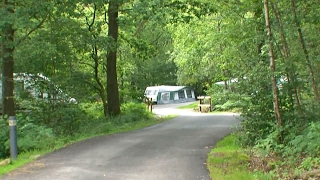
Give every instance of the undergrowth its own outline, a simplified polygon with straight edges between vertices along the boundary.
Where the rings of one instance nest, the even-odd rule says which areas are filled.
[[[250,164],[250,157],[248,152],[241,148],[237,142],[237,139],[235,135],[230,135],[225,137],[225,138],[218,142],[214,149],[208,154],[207,162],[207,166],[209,170],[211,178],[217,180],[228,180],[241,179],[252,180],[256,179],[265,180],[270,179],[269,175],[259,171],[253,173],[249,171],[248,165]]]
[[[301,102],[297,102],[292,95],[292,85],[288,84],[283,84],[279,90],[279,106],[281,117],[281,124],[278,124],[274,112],[273,95],[270,88],[269,79],[267,77],[258,81],[253,81],[247,82],[251,78],[247,78],[240,82],[229,85],[227,90],[220,86],[214,85],[208,89],[207,93],[212,97],[212,104],[216,110],[229,111],[236,108],[241,114],[241,127],[235,134],[238,140],[240,147],[244,149],[250,149],[250,164],[249,168],[253,173],[257,170],[268,173],[274,179],[291,179],[311,176],[320,178],[320,161],[320,113],[320,107],[310,92],[306,89],[301,90],[300,98]]]

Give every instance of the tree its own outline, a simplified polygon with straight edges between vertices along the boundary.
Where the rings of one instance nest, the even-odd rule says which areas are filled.
[[[279,126],[283,125],[282,124],[282,121],[279,106],[279,97],[276,79],[275,76],[275,57],[272,44],[272,34],[270,22],[269,11],[269,4],[268,0],[264,0],[264,6],[265,14],[266,26],[268,34],[268,42],[270,61],[270,69],[272,81],[273,102],[274,110],[276,119]]]
[[[278,6],[276,1],[275,1],[273,2],[272,3],[272,8],[275,14],[277,21],[278,24],[281,41],[282,46],[283,50],[283,54],[285,61],[285,62],[287,65],[288,63],[287,74],[288,83],[292,84],[292,90],[289,90],[288,93],[291,99],[294,98],[296,108],[298,109],[300,117],[302,117],[301,107],[300,105],[300,101],[296,84],[297,80],[296,76],[295,71],[294,63],[289,59],[290,57],[290,51],[285,34],[282,20],[280,10],[279,12]],[[294,103],[292,101],[292,107]],[[292,96],[293,94],[293,98]]]
[[[313,91],[315,95],[315,97],[319,105],[320,105],[320,97],[319,92],[316,81],[315,80],[314,69],[313,71],[312,63],[311,63],[309,54],[304,37],[302,33],[302,32],[299,20],[298,20],[296,12],[296,8],[295,1],[293,0],[291,0],[292,13],[293,13],[294,20],[297,30],[299,37],[299,38],[305,57],[306,64],[309,71],[311,84],[312,86]]]
[[[3,5],[2,9],[3,13],[3,26],[1,27],[2,45],[1,44],[2,50],[1,56],[2,58],[2,96],[2,115],[15,116],[14,93],[14,81],[13,77],[14,69],[14,53],[18,46],[24,41],[35,31],[41,27],[45,21],[47,17],[47,13],[49,4],[45,1],[38,4],[38,9],[33,9],[31,10],[26,7],[29,5],[34,5],[35,1],[22,1],[18,3],[7,0],[3,0]],[[22,29],[26,30],[22,33],[20,32]],[[21,14],[27,14],[22,16]]]
[[[96,18],[98,10],[97,9],[97,5],[95,4],[93,4],[93,11],[92,18],[91,22],[88,22],[88,18],[86,18],[88,29],[89,30],[91,35],[92,35],[93,40],[94,40],[92,44],[91,57],[94,62],[94,65],[90,67],[92,67],[94,71],[94,78],[96,82],[97,86],[93,85],[95,88],[99,93],[103,106],[104,112],[104,116],[107,117],[108,113],[108,103],[106,97],[105,87],[101,81],[100,76],[99,78],[100,72],[100,65],[99,48],[97,44],[98,39],[101,32],[94,32],[94,26],[97,20]]]
[[[118,88],[117,71],[116,67],[117,61],[117,54],[118,46],[117,42],[118,42],[119,27],[118,20],[119,9],[120,3],[116,0],[110,0],[109,2],[108,13],[108,35],[113,41],[113,46],[108,50],[107,59],[107,91],[108,111],[109,115],[113,116],[121,114],[120,113],[120,109],[119,92]]]
[[[2,115],[15,116],[14,103],[14,93],[13,95],[14,85],[13,77],[14,69],[14,59],[13,55],[15,46],[14,45],[14,34],[13,23],[12,19],[14,14],[14,3],[10,2],[7,0],[3,0],[3,6],[4,16],[1,17],[5,19],[4,20],[3,25],[1,33],[2,39],[2,46],[1,44],[2,50]]]

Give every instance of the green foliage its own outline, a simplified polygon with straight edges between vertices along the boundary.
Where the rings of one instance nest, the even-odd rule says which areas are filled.
[[[49,147],[55,144],[53,129],[43,126],[35,124],[34,120],[28,116],[24,117],[23,115],[17,115],[17,133],[18,145],[19,151],[24,152],[25,152],[37,149],[44,147]],[[9,141],[7,141],[6,146],[6,147],[9,151]]]
[[[121,107],[121,109],[122,115],[116,118],[115,120],[123,124],[124,123],[134,122],[152,119],[153,115],[147,108],[146,104],[142,103],[138,103],[128,102],[130,103],[123,104]]]
[[[3,119],[1,119],[0,124],[0,158],[6,157],[9,156],[9,152],[7,148],[6,147],[5,143],[6,143],[9,137],[8,138],[9,133],[9,130],[7,121]]]
[[[269,175],[263,173],[258,171],[254,173],[250,172],[248,168],[248,164],[250,163],[250,158],[247,152],[243,151],[239,145],[237,139],[236,135],[230,135],[219,141],[215,147],[211,151],[208,155],[207,161],[207,165],[210,173],[210,177],[214,179],[231,179],[229,180],[236,179],[268,179]]]
[[[36,108],[34,107],[31,112],[27,112],[17,115],[17,129],[19,153],[22,153],[37,150],[53,149],[60,144],[66,144],[78,137],[106,134],[113,132],[131,129],[135,129],[136,127],[155,123],[154,116],[147,108],[145,104],[141,103],[135,103],[131,102],[122,105],[121,109],[123,113],[119,116],[111,118],[107,120],[104,116],[101,104],[97,103],[69,104],[64,103],[52,105],[46,103],[40,104],[33,104]],[[0,125],[0,158],[8,157],[9,153],[9,147],[10,143],[8,134],[9,130],[8,124],[5,120],[1,120]]]
[[[64,2],[20,1],[16,5],[14,15],[9,17],[3,15],[0,25],[0,30],[5,22],[14,22],[15,34],[15,49],[14,53],[15,65],[15,72],[42,73],[51,79],[52,83],[60,87],[67,94],[77,99],[78,105],[60,102],[29,99],[28,94],[21,94],[15,98],[17,103],[16,108],[29,111],[20,120],[26,124],[25,131],[31,135],[26,134],[22,143],[25,150],[36,148],[30,139],[39,137],[29,129],[34,129],[41,137],[51,133],[55,136],[74,136],[82,131],[108,132],[116,124],[127,124],[146,120],[151,116],[144,105],[129,102],[140,102],[145,86],[166,84],[171,85],[177,84],[194,86],[200,96],[204,93],[212,97],[212,104],[216,110],[228,111],[236,108],[241,114],[241,130],[238,135],[243,146],[256,146],[268,152],[290,156],[290,152],[315,157],[319,155],[318,139],[319,131],[320,105],[315,96],[315,89],[319,90],[320,68],[318,48],[320,44],[318,36],[319,22],[319,2],[315,0],[296,2],[296,10],[298,22],[294,22],[293,12],[290,3],[277,2],[283,28],[278,22],[277,14],[270,4],[270,20],[273,33],[272,42],[276,59],[275,73],[270,73],[267,37],[265,30],[263,5],[259,0],[245,1],[222,1],[194,0],[190,1],[180,0],[165,1],[153,0],[121,1],[119,21],[119,30],[117,75],[123,115],[109,119],[105,118],[103,111],[106,94],[106,55],[110,49],[115,48],[107,36],[108,26],[105,15],[109,2],[99,1]],[[271,79],[272,75],[276,77],[279,94],[279,107],[283,125],[276,125]],[[0,156],[6,156],[5,145],[7,133],[6,122],[2,121],[0,125]],[[237,78],[237,82],[229,83],[227,87],[217,86],[213,83],[220,81],[230,81]],[[300,29],[306,46],[304,50],[297,29]],[[289,51],[287,55],[282,41],[285,40]],[[310,76],[314,71],[314,82]],[[99,124],[95,128],[93,124]]]
[[[272,129],[268,132],[267,137],[264,137],[256,140],[257,145],[254,147],[263,149],[264,153],[267,154],[271,152],[276,152],[278,153],[282,151],[284,147],[283,144],[279,143],[280,141],[281,134],[281,130],[277,129],[276,130],[276,125],[274,125],[273,129]]]
[[[318,156],[317,158],[311,157],[310,156],[305,158],[304,158],[301,163],[299,167],[297,168],[300,170],[304,171],[308,171],[318,168],[318,166],[320,163],[320,159]]]
[[[139,20],[133,17],[140,16],[145,16],[139,12],[139,14],[130,16],[129,17],[127,24],[134,23],[129,31],[122,31],[123,35],[120,40],[121,44],[119,48],[119,56],[118,67],[120,86],[120,91],[122,94],[123,99],[129,99],[125,102],[129,102],[136,99],[136,95],[144,91],[147,86],[159,84],[160,85],[167,84],[172,85],[176,84],[176,64],[171,60],[168,52],[172,51],[172,47],[171,34],[166,26],[161,24],[166,22],[164,20],[160,21],[161,20],[155,21],[154,16],[148,17],[148,21],[143,19]]]
[[[199,102],[198,101],[187,105],[177,107],[179,108],[177,109],[193,109],[198,108]]]
[[[56,135],[72,135],[78,131],[83,122],[82,118],[86,117],[84,111],[78,106],[80,105],[64,102],[55,102],[50,103],[40,99],[41,100],[37,100],[31,101],[30,106],[25,106],[24,108],[31,112],[27,114],[32,117],[34,122],[39,125],[44,126],[51,128]]]
[[[313,157],[315,158],[320,156],[320,123],[318,122],[311,122],[302,132],[301,134],[297,134],[291,141],[289,141],[287,146],[288,152],[285,153],[289,155],[293,153],[296,154],[300,155],[301,154],[305,154],[309,156],[309,157]]]
[[[256,150],[262,153],[268,162],[268,157],[272,156],[279,159],[279,161],[273,163],[272,158],[269,163],[274,164],[274,169],[272,172],[273,176],[279,178],[283,179],[285,177],[292,177],[292,173],[297,176],[306,171],[310,171],[318,168],[320,163],[319,158],[319,122],[311,122],[311,123],[302,127],[295,125],[287,125],[283,127],[278,127],[274,124],[273,128],[266,137],[260,138],[257,140],[257,144],[255,147]]]
[[[214,110],[221,111],[231,111],[235,110],[238,111],[250,106],[250,101],[251,97],[245,94],[240,94],[239,92],[235,92],[231,90],[224,90],[224,89],[221,85],[217,85],[213,84],[215,85],[210,86],[206,92],[211,98],[212,104],[214,108]]]
[[[81,110],[86,114],[86,118],[90,119],[92,121],[100,120],[105,118],[103,112],[103,108],[102,103],[83,103],[79,104]]]
[[[21,114],[16,115],[17,121],[17,129],[18,149],[19,153],[21,153],[34,150],[45,147],[50,147],[54,145],[55,143],[55,137],[53,132],[51,128],[48,128],[44,126],[38,125],[37,125],[33,119],[28,116],[24,116]],[[9,155],[10,147],[10,142],[8,134],[9,130],[9,127],[7,123],[3,120],[0,127],[1,127],[1,133],[5,133],[6,134],[1,134],[0,139],[1,147],[1,151],[0,157],[6,157]]]

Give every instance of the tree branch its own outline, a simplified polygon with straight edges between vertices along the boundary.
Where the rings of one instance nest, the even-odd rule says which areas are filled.
[[[155,40],[150,43],[154,45],[161,37],[162,37],[163,33],[162,33],[158,35]]]
[[[79,64],[87,65],[88,66],[94,69],[95,67],[91,64],[83,62],[79,62]]]
[[[92,20],[90,24],[89,23],[88,17],[86,17],[86,23],[88,26],[89,31],[92,32],[92,26],[94,25],[96,16],[96,5],[94,2],[94,7],[93,16]]]
[[[97,90],[100,91],[99,87],[95,86],[94,84],[87,80],[84,80],[85,83]]]
[[[145,24],[150,20],[148,19],[146,20],[145,20],[141,22],[140,23],[136,30],[136,33],[135,31],[134,36],[137,36],[139,32],[143,29]]]
[[[32,29],[22,38],[21,38],[15,46],[17,46],[21,44],[25,39],[29,37],[29,35],[41,27],[44,23],[47,18],[49,13],[47,14],[46,15],[42,20],[41,20],[39,24]]]

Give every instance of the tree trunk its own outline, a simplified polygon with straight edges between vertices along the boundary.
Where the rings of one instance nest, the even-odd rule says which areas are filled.
[[[302,116],[302,114],[301,107],[298,94],[296,81],[297,81],[296,77],[295,76],[295,70],[293,62],[292,63],[289,59],[290,55],[290,50],[288,46],[286,38],[284,32],[283,24],[282,22],[281,15],[278,9],[277,2],[275,1],[271,3],[273,3],[273,9],[275,13],[279,27],[280,31],[281,42],[282,44],[284,55],[286,61],[289,65],[290,68],[288,74],[287,79],[288,77],[288,83],[292,82],[293,87],[292,90],[289,90],[290,96],[291,99],[293,94],[295,100],[295,104],[301,118]]]
[[[119,91],[118,89],[117,74],[116,64],[117,58],[117,51],[118,29],[118,22],[117,22],[119,7],[117,0],[110,0],[109,2],[108,15],[109,24],[108,25],[108,36],[113,39],[113,46],[112,48],[108,50],[107,59],[107,92],[108,110],[108,114],[111,116],[119,115],[120,113]]]
[[[318,103],[320,104],[320,98],[316,82],[315,81],[313,69],[311,63],[309,56],[309,55],[304,38],[302,32],[300,25],[300,23],[297,17],[296,12],[296,8],[294,0],[291,0],[291,5],[293,13],[295,23],[298,33],[301,45],[302,45],[304,56],[305,54],[306,62],[307,66],[309,70],[310,78],[312,86],[313,91],[315,95],[315,97]]]
[[[274,73],[275,73],[275,59],[273,50],[272,41],[271,43],[272,33],[270,24],[269,13],[268,0],[264,0],[264,4],[265,16],[266,26],[268,34],[268,44],[269,48],[270,64],[270,69],[272,76],[272,83],[273,101],[274,111],[278,126],[282,126],[282,122],[279,105],[279,98],[276,80]]]
[[[93,68],[94,72],[94,78],[98,86],[99,87],[94,86],[96,90],[97,90],[102,102],[104,111],[104,115],[107,120],[108,114],[108,106],[106,96],[105,87],[101,81],[101,80],[99,77],[100,71],[99,73],[99,68],[100,64],[99,63],[98,48],[96,44],[95,43],[92,46],[91,57],[94,62],[94,64],[93,66],[89,65]],[[92,19],[90,23],[87,18],[87,24],[89,32],[92,34],[92,38],[95,40],[94,42],[97,40],[97,35],[95,35],[94,28],[93,28],[95,21],[96,23],[96,18],[97,8],[96,4],[93,5],[94,9]]]
[[[256,23],[257,29],[256,27],[257,34],[264,34],[264,29],[262,16],[263,14],[263,10],[260,6],[261,1],[254,1],[254,2],[256,6],[254,13],[254,15]],[[262,50],[264,43],[265,43],[263,38],[259,39],[260,36],[258,36],[257,52],[260,61],[264,59],[262,55]]]
[[[105,94],[105,88],[102,83],[99,77],[99,65],[98,48],[95,46],[93,46],[92,57],[94,61],[94,76],[95,80],[98,85],[98,91],[103,104],[104,111],[104,115],[107,119],[108,113],[108,106]]]
[[[14,60],[13,56],[14,48],[14,31],[12,21],[8,21],[9,18],[13,16],[14,11],[14,7],[13,3],[9,2],[7,1],[9,0],[3,0],[3,8],[5,12],[5,17],[1,17],[5,20],[4,26],[2,32],[2,87],[2,115],[15,116],[14,103],[14,82],[13,78],[14,68]]]

